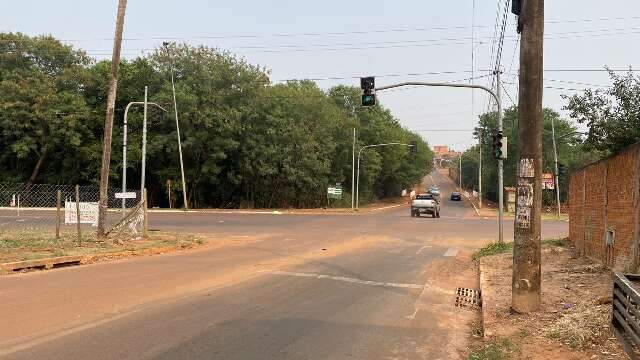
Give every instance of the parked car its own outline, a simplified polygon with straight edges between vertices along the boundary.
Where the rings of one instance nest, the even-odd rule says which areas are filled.
[[[433,217],[440,217],[440,203],[434,195],[430,193],[425,194],[418,194],[415,198],[411,203],[411,217],[418,217],[422,214],[429,214]]]
[[[460,201],[462,200],[462,196],[460,192],[452,192],[450,198],[451,201]]]

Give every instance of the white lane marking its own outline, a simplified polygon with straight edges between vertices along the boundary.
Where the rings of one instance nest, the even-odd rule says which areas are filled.
[[[449,248],[444,254],[443,256],[448,257],[455,257],[458,253],[458,249],[454,248]]]
[[[416,253],[416,255],[420,254],[423,250],[427,248],[431,248],[433,246],[429,245],[424,245],[426,246],[422,246]]]
[[[280,275],[300,277],[334,280],[357,284],[377,286],[388,287],[406,288],[419,289],[423,289],[424,285],[401,283],[381,282],[362,280],[361,279],[345,277],[311,273],[277,271],[263,270],[259,272],[267,272],[276,275]]]

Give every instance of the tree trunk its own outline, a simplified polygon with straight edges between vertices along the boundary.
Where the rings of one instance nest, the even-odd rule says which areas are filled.
[[[27,189],[31,188],[38,176],[41,168],[48,154],[48,149],[45,147],[42,151],[29,179],[27,183]]]

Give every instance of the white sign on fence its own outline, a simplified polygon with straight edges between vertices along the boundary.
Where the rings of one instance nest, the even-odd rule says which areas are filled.
[[[115,198],[120,199],[135,199],[137,196],[135,192],[118,192],[120,193],[115,193]]]
[[[98,220],[98,202],[79,202],[80,216],[80,223],[86,223],[94,225],[92,226],[97,226]],[[77,224],[76,202],[65,201],[65,224]]]

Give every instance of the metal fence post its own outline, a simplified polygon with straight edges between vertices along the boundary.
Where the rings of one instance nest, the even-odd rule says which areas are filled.
[[[143,238],[147,238],[148,234],[148,216],[147,209],[148,205],[147,190],[145,187],[143,190],[143,202],[144,200],[143,207],[143,217],[144,215],[143,224]]]
[[[60,239],[60,230],[61,222],[60,218],[61,208],[61,190],[57,190],[56,212],[56,239]]]
[[[76,217],[77,227],[78,243],[80,247],[82,245],[81,224],[80,219],[81,221],[80,214],[80,204],[79,185],[76,185],[75,189],[76,197]]]

